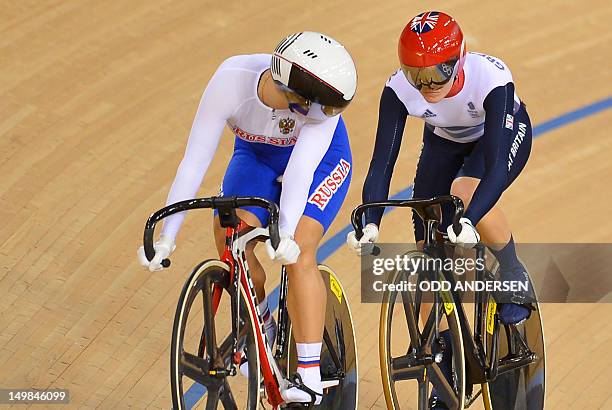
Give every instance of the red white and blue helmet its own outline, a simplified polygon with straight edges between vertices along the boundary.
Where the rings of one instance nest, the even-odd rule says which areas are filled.
[[[428,11],[415,16],[405,27],[399,39],[398,51],[401,67],[408,81],[419,90],[424,86],[431,88],[440,88],[460,73],[464,65],[466,50],[465,40],[461,29],[456,21],[450,16],[442,12],[434,11]]]
[[[274,80],[280,87],[299,96],[302,101],[294,105],[303,113],[310,111],[312,103],[317,104],[319,109],[327,116],[332,116],[337,114],[347,107],[355,95],[357,83],[357,76],[354,62],[350,55],[343,45],[325,34],[313,32],[299,32],[288,36],[280,42],[273,52],[270,71]]]

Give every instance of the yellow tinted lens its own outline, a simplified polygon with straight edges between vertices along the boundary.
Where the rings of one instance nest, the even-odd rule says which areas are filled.
[[[321,108],[324,114],[329,117],[332,117],[341,113],[347,107],[339,107],[325,106],[321,106]]]
[[[452,69],[453,67],[446,64],[439,64],[439,65],[427,67],[414,67],[402,65],[402,69],[407,79],[418,88],[425,86],[432,89],[441,88],[445,83],[449,81],[452,75]]]

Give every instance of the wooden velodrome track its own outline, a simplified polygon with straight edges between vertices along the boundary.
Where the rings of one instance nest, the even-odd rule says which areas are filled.
[[[271,51],[282,36],[300,30],[324,31],[344,43],[355,58],[360,76],[357,97],[345,115],[353,149],[354,177],[344,209],[329,231],[328,238],[347,224],[351,208],[358,204],[374,138],[379,94],[386,79],[396,67],[396,40],[407,20],[427,6],[402,1],[240,2],[147,0],[121,1],[5,1],[0,12],[0,387],[70,388],[71,408],[170,408],[170,392],[168,379],[170,332],[175,303],[188,271],[197,261],[214,255],[209,213],[190,214],[179,236],[171,270],[152,274],[140,268],[135,256],[147,215],[162,206],[178,165],[201,93],[217,65],[230,55]],[[469,0],[436,3],[435,7],[456,16],[468,38],[468,48],[501,57],[512,69],[519,96],[527,102],[534,125],[612,96],[610,67],[612,6],[604,1],[573,2],[481,2]],[[549,132],[535,142],[528,168],[501,200],[520,242],[612,242],[609,214],[612,141],[607,133],[612,117],[609,109]],[[556,304],[543,307],[548,351],[547,408],[612,408],[610,385],[612,375],[611,304],[566,305]],[[342,276],[353,305],[360,361],[360,408],[384,409],[377,352],[377,305],[359,304],[359,261],[342,248],[326,260]],[[398,192],[412,183],[423,125],[411,119],[391,190]],[[234,143],[228,131],[199,194],[215,195]],[[381,231],[383,241],[411,240],[408,214],[397,211],[387,215]],[[269,273],[268,287],[274,288],[277,276]]]

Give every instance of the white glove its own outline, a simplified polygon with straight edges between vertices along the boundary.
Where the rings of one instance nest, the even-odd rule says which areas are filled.
[[[292,236],[285,232],[280,231],[280,243],[275,251],[269,238],[265,243],[268,255],[272,260],[280,263],[283,265],[288,265],[296,263],[301,251],[298,245],[294,240]]]
[[[461,230],[458,236],[455,233],[452,224],[448,226],[447,231],[448,237],[451,242],[459,245],[465,248],[469,249],[476,245],[479,241],[480,237],[476,229],[468,218],[461,218],[459,221],[461,226]]]
[[[144,251],[144,246],[142,246],[138,249],[137,253],[140,264],[144,267],[148,268],[150,272],[157,271],[161,270],[165,268],[161,265],[162,260],[168,258],[173,251],[174,251],[176,247],[174,240],[164,235],[160,235],[160,237],[158,241],[154,243],[155,255],[149,263]]]
[[[349,232],[347,236],[347,245],[350,251],[351,251],[360,257],[363,254],[367,254],[371,253],[373,245],[370,245],[378,240],[379,233],[378,226],[373,223],[368,223],[363,229],[363,235],[358,241],[354,231]]]

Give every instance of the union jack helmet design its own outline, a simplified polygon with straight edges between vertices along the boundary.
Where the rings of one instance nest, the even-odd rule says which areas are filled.
[[[411,30],[418,34],[426,33],[431,30],[435,27],[439,17],[439,13],[435,11],[428,12],[422,13],[414,17],[410,23],[409,22]]]

